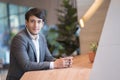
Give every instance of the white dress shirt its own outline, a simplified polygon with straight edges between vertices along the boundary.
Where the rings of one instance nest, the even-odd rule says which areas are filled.
[[[36,56],[38,64],[40,61],[39,60],[40,56],[39,45],[39,36],[38,34],[36,38],[30,33],[28,29],[27,30],[27,31],[30,36],[31,37],[34,44],[36,51]],[[54,62],[50,62],[50,69],[53,69],[54,67]]]

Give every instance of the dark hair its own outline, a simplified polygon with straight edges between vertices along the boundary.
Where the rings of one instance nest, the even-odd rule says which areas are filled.
[[[30,16],[36,16],[38,18],[43,19],[44,22],[46,22],[45,16],[46,16],[44,12],[42,12],[44,11],[38,8],[32,8],[28,10],[25,15],[25,20],[27,20],[28,21]]]

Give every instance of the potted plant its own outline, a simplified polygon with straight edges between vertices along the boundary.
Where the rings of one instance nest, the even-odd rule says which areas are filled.
[[[98,45],[96,42],[92,42],[91,44],[90,42],[90,49],[91,51],[89,53],[89,59],[92,64],[94,62],[94,60],[96,53]]]

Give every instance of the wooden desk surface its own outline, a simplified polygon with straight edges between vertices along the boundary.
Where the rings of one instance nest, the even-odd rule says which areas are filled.
[[[76,56],[73,60],[74,62],[72,67],[70,68],[58,69],[48,70],[34,71],[26,72],[21,79],[22,80],[89,80],[89,77],[92,66],[93,65],[89,62],[88,55],[79,55],[81,56]]]
[[[89,80],[89,77],[90,69],[85,69],[71,68],[68,68],[64,69],[56,69],[52,70],[38,71],[33,71],[25,73],[23,77],[22,76],[21,80]]]
[[[92,68],[92,64],[89,60],[89,55],[87,54],[80,54],[82,55],[75,56],[73,59],[73,67],[77,68],[75,67],[80,68],[87,68],[91,69]]]

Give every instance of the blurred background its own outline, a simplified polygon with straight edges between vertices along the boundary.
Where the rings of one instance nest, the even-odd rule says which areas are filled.
[[[50,50],[53,55],[53,56],[58,57],[70,55],[71,55],[76,49],[79,55],[79,31],[80,33],[79,27],[80,29],[77,19],[77,10],[76,5],[72,5],[73,3],[68,0],[63,0],[60,5],[60,8],[55,8],[54,11],[55,13],[51,15],[57,15],[56,16],[58,17],[54,18],[54,16],[49,20],[47,18],[47,21],[44,26],[42,30],[41,31],[45,36],[47,40],[48,44],[48,46]],[[25,28],[25,21],[24,16],[28,9],[32,8],[34,6],[23,6],[10,3],[0,2],[0,21],[0,55],[0,59],[2,59],[4,65],[5,64],[9,64],[9,56],[10,44],[12,39],[21,29]],[[42,8],[44,9],[43,11],[46,17],[46,19],[49,13],[46,9]],[[52,20],[56,19],[57,20],[50,23],[48,22]],[[44,3],[46,2],[42,2],[40,3]],[[61,9],[62,8],[64,9]]]

